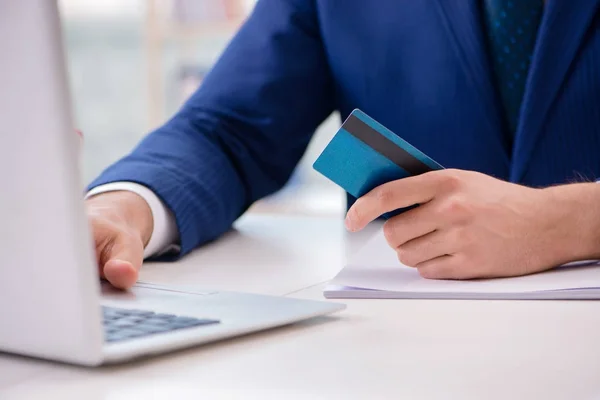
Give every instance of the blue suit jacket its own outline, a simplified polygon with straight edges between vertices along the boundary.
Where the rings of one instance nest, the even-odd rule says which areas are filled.
[[[377,0],[260,0],[249,18],[204,81],[203,85],[171,120],[145,138],[133,152],[106,170],[90,187],[114,181],[132,181],[148,186],[174,211],[181,237],[182,254],[228,230],[251,203],[283,187],[301,157],[316,127],[334,110],[339,110],[343,118],[355,107],[363,110],[445,166],[479,171],[513,182],[541,186],[600,177],[600,21],[597,10],[600,0],[548,0],[529,75],[519,126],[514,138],[507,132],[489,64],[478,0]]]

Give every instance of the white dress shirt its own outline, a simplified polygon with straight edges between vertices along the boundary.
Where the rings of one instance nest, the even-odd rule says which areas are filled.
[[[102,193],[114,191],[129,191],[137,194],[147,202],[151,211],[153,218],[153,229],[149,241],[144,250],[144,259],[154,256],[158,256],[173,251],[179,251],[179,247],[176,243],[180,240],[175,218],[172,213],[158,197],[157,195],[145,186],[131,182],[115,182],[96,187],[87,193],[86,198]]]

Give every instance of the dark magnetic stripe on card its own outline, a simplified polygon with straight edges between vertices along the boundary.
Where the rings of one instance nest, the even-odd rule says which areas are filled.
[[[360,140],[407,172],[412,175],[417,175],[432,171],[432,168],[422,162],[402,148],[362,121],[352,113],[343,124],[342,128],[355,137]]]

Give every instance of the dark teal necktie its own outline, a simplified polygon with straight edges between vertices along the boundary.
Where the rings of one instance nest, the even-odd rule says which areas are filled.
[[[534,48],[538,29],[543,12],[544,0],[484,0],[484,19],[494,73],[510,131],[514,136],[519,120],[519,113],[525,89],[525,85]]]

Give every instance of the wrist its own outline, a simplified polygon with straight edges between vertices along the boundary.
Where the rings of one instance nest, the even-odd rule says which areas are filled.
[[[106,209],[130,229],[136,232],[140,237],[145,247],[148,243],[152,234],[154,225],[152,212],[147,202],[139,195],[133,192],[124,190],[106,192],[91,196],[85,202],[90,206]]]
[[[592,183],[580,183],[551,187],[543,190],[547,195],[546,209],[550,216],[551,227],[556,233],[556,238],[547,242],[552,252],[556,255],[557,263],[561,264],[573,261],[600,258],[600,184]]]

